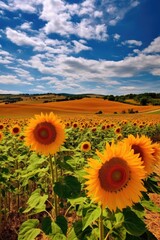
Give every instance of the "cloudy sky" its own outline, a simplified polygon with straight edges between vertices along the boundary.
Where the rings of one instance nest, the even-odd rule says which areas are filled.
[[[94,93],[120,95],[131,93],[156,92],[160,92],[160,0],[61,0],[0,0],[0,93],[46,93],[50,92],[55,93]]]

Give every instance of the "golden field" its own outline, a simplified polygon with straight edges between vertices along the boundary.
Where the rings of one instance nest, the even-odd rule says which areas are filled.
[[[38,114],[42,112],[44,113],[53,112],[56,114],[63,116],[75,116],[83,114],[87,115],[94,114],[99,111],[101,111],[104,113],[101,115],[108,114],[114,114],[114,112],[118,112],[118,115],[122,113],[122,111],[128,112],[128,109],[133,109],[134,111],[138,111],[138,113],[145,113],[153,111],[153,112],[160,109],[160,107],[158,106],[140,106],[128,104],[117,102],[112,101],[104,100],[100,98],[82,98],[84,99],[56,102],[42,103],[31,101],[24,101],[16,103],[8,104],[0,103],[0,116],[3,117],[30,117],[34,115],[34,114]],[[121,115],[123,115],[124,118],[124,114]]]
[[[1,181],[0,204],[0,239],[17,240],[33,240],[66,239],[71,240],[94,239],[107,240],[112,239],[119,240],[122,235],[121,240],[132,239],[160,240],[159,224],[160,220],[160,178],[160,146],[160,106],[141,106],[111,101],[93,97],[74,100],[51,102],[43,103],[44,99],[33,99],[29,98],[17,103],[0,103],[0,161],[1,165],[0,174]],[[116,151],[116,155],[109,160],[114,165],[108,165],[107,171],[109,184],[114,190],[109,192],[112,198],[118,196],[116,201],[110,200],[111,208],[114,201],[114,212],[108,209],[102,210],[97,203],[92,202],[92,196],[88,196],[85,185],[87,181],[86,174],[90,174],[91,184],[96,183],[92,181],[97,174],[96,187],[98,192],[97,184],[103,175],[103,164],[98,171],[94,167],[99,152],[101,158],[107,146],[111,155]],[[129,168],[135,173],[141,170],[142,160],[151,166],[150,172],[142,176],[146,192],[144,196],[138,197],[134,200],[135,193],[140,194],[138,187],[134,188],[135,184],[141,184],[141,180],[133,177],[134,185],[128,187],[118,180],[119,190],[114,189],[117,179],[120,175],[112,175],[113,171],[121,174],[122,169],[128,185],[130,182],[130,175],[124,167]],[[141,150],[134,154],[134,148],[130,150],[129,143],[123,146],[123,141],[128,139],[135,140],[134,146]],[[132,197],[133,201],[128,203],[127,196]],[[109,149],[114,141],[116,148]],[[102,233],[103,228],[106,232],[104,237]],[[121,159],[123,168],[119,168]],[[121,191],[124,191],[124,199]],[[118,164],[114,162],[117,158]],[[89,161],[92,160],[92,167]],[[108,175],[108,170],[112,173]]]

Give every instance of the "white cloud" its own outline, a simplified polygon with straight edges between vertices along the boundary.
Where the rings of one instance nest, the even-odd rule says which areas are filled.
[[[20,27],[20,29],[25,30],[30,30],[31,28],[32,23],[30,22],[24,22]]]
[[[8,4],[3,3],[5,2],[0,1],[0,6],[3,10],[4,9],[11,11],[21,10],[21,11],[33,13],[36,12],[35,3],[35,1],[33,0],[22,0],[24,1],[18,0],[9,0],[8,3]],[[37,2],[38,4],[38,1]]]
[[[1,49],[0,50],[0,63],[3,64],[8,64],[12,63],[12,62],[14,59],[10,53]]]
[[[37,13],[40,19],[45,20],[43,29],[46,34],[55,33],[67,36],[72,35],[76,35],[81,38],[90,39],[96,39],[104,41],[108,38],[107,29],[107,25],[116,25],[118,21],[120,21],[130,9],[137,6],[139,3],[138,1],[130,0],[129,2],[125,1],[124,2],[116,3],[110,0],[108,5],[108,0],[103,0],[98,6],[96,1],[92,0],[85,0],[79,3],[73,3],[71,4],[66,1],[58,0],[22,0],[10,0],[7,5],[0,1],[1,4],[4,9],[8,9],[12,11],[16,11],[18,9],[25,12],[33,13]],[[25,30],[29,30],[31,26],[27,23],[21,24],[21,29]]]
[[[9,8],[9,6],[5,3],[2,1],[0,1],[0,7],[1,9],[5,9],[8,10]]]
[[[80,42],[79,42],[75,40],[71,41],[73,42],[75,47],[74,48],[75,53],[78,53],[84,50],[92,50],[92,48],[85,45]]]
[[[30,83],[23,81],[21,81],[21,80],[16,77],[18,76],[10,75],[1,75],[0,78],[0,83],[3,84],[9,84],[13,85],[11,84],[15,85],[19,84],[17,85],[21,84],[30,85]]]
[[[0,94],[20,94],[21,92],[20,91],[8,90],[4,90],[0,89]]]
[[[67,42],[62,40],[52,39],[47,38],[44,34],[40,34],[35,36],[29,36],[24,32],[14,30],[8,27],[6,30],[6,35],[8,39],[14,43],[19,46],[32,46],[34,51],[43,52],[47,52],[53,54],[68,54],[73,52],[78,53],[81,51],[86,50],[91,50],[91,47],[86,46],[86,41],[80,40],[79,41],[73,40],[72,43],[74,44],[71,44],[71,42]],[[97,32],[97,36],[98,34],[100,35],[101,34],[101,30],[98,30]]]
[[[128,45],[129,47],[140,46],[142,45],[142,42],[141,41],[133,40],[125,40],[127,41],[123,41],[122,44],[123,45]]]
[[[130,91],[136,90],[136,87],[134,86],[123,86],[119,87],[120,90],[124,90],[125,91],[126,90],[132,92]]]
[[[8,27],[7,29],[6,27],[6,34],[7,38],[11,40],[13,42],[19,46],[28,45],[33,46],[37,45],[36,39],[35,39],[32,37],[28,37],[26,34],[26,33],[14,30]]]
[[[156,53],[160,53],[160,36],[156,38],[155,38],[148,47],[143,50],[143,52],[148,54],[151,53],[151,54],[154,53],[152,54]]]
[[[119,84],[118,78],[126,78],[138,76],[145,73],[148,73],[155,76],[160,76],[159,65],[160,59],[160,55],[147,55],[139,51],[137,56],[129,56],[121,60],[117,61],[97,60],[87,59],[80,57],[67,56],[66,54],[62,54],[54,55],[49,53],[42,54],[38,54],[32,57],[31,57],[29,61],[19,60],[19,64],[26,67],[33,68],[37,69],[40,73],[46,74],[51,76],[51,80],[49,76],[41,79],[56,84],[63,84],[54,76],[59,76],[62,80],[72,79],[72,83],[83,82],[87,81],[92,82],[97,81],[101,82],[105,82],[108,84]],[[85,44],[86,42],[83,40],[78,41],[72,41],[77,48],[76,52],[83,50],[79,48],[83,47],[79,43]],[[53,42],[48,40],[50,44],[59,44],[59,42]],[[114,81],[110,78],[116,78],[118,79]],[[153,45],[152,43],[148,48]]]
[[[107,15],[106,17],[108,20],[109,25],[114,26],[121,20],[124,18],[127,13],[128,12],[133,8],[139,5],[139,1],[130,0],[124,1],[117,1],[115,4],[115,1],[102,0],[104,9],[106,9]],[[109,2],[110,4],[107,3]]]
[[[107,29],[104,23],[100,23],[102,22],[101,18],[104,12],[96,10],[96,8],[94,4],[94,1],[88,0],[83,1],[81,4],[70,4],[63,2],[65,1],[57,0],[52,1],[50,0],[45,0],[42,2],[43,8],[40,17],[42,19],[48,22],[46,24],[43,30],[47,33],[45,34],[53,33],[57,33],[61,35],[64,35],[69,36],[70,34],[79,36],[81,38],[92,39],[96,39],[103,40],[107,38]],[[77,15],[79,19],[77,22],[73,22],[72,17],[75,15]],[[99,18],[100,19],[97,23],[97,18]]]
[[[116,33],[116,34],[113,35],[113,37],[115,40],[119,40],[121,36],[120,35]]]
[[[103,12],[101,11],[94,11],[94,13],[93,13],[95,18],[101,18],[103,16]]]
[[[30,73],[28,73],[30,72],[19,67],[8,67],[8,68],[13,70],[16,74],[18,76],[22,79],[23,79],[27,82],[30,81],[34,81],[35,79],[36,78],[32,77]]]

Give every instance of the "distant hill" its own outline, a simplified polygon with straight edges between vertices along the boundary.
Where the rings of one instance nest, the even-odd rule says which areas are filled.
[[[22,102],[22,101],[30,103],[34,102],[39,103],[45,103],[52,102],[65,101],[76,100],[86,98],[99,98],[107,100],[112,101],[130,104],[135,105],[140,105],[144,106],[151,105],[155,106],[156,105],[160,105],[160,93],[147,93],[135,94],[119,95],[114,96],[114,95],[93,94],[89,93],[83,94],[77,94],[61,93],[55,94],[57,93],[47,93],[45,94],[19,94],[15,95],[9,94],[0,94],[0,103],[4,103],[7,104],[11,103]]]
[[[135,105],[119,102],[108,100],[98,97],[86,97],[82,99],[69,100],[61,101],[48,102],[44,102],[44,95],[39,98],[35,99],[30,98],[14,103],[7,103],[9,104],[1,103],[0,106],[0,116],[9,117],[14,117],[18,116],[25,117],[30,117],[31,115],[43,113],[48,113],[52,111],[56,114],[65,115],[69,117],[71,115],[77,116],[77,114],[99,114],[103,115],[107,114],[114,114],[118,115],[127,114],[135,114],[151,112],[160,110],[159,106],[154,106],[150,105],[146,106]],[[58,96],[54,96],[55,98]]]

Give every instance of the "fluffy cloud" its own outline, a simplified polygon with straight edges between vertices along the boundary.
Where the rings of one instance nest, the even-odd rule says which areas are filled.
[[[26,33],[14,30],[8,27],[7,29],[6,27],[6,34],[7,38],[11,40],[11,41],[19,46],[27,45],[34,46],[38,44],[36,40],[38,40],[33,38],[35,37],[28,37],[26,34]]]
[[[158,37],[146,48],[142,50],[143,42],[131,38],[121,43],[121,47],[127,46],[126,58],[118,56],[118,61],[103,59],[99,59],[95,54],[97,45],[99,47],[103,40],[102,49],[105,45],[105,41],[109,40],[106,46],[117,43],[122,37],[117,33],[112,32],[112,37],[109,36],[107,28],[115,25],[125,17],[126,13],[140,4],[138,0],[126,0],[122,1],[108,0],[97,1],[93,0],[73,1],[75,2],[59,0],[9,0],[5,2],[0,0],[0,5],[5,17],[5,10],[14,11],[20,10],[21,18],[17,15],[14,19],[16,25],[8,26],[5,30],[1,30],[1,37],[6,37],[17,46],[17,53],[14,57],[14,50],[12,54],[0,48],[0,64],[4,67],[3,74],[0,78],[0,83],[5,84],[33,84],[35,91],[44,92],[48,86],[58,91],[67,90],[78,92],[89,92],[87,86],[94,92],[98,91],[105,92],[104,88],[107,86],[112,90],[115,86],[119,92],[126,91],[136,91],[136,83],[131,82],[131,78],[138,78],[147,74],[154,76],[160,76],[159,64],[160,60],[160,37]],[[27,46],[28,52],[26,57],[23,56],[23,46]],[[31,22],[31,17],[34,12],[36,21]],[[8,75],[4,73],[6,69],[10,71]],[[122,80],[128,81],[127,86]],[[87,55],[83,51],[89,51]],[[21,12],[25,12],[27,17],[23,19],[26,15]],[[121,51],[120,47],[117,52]],[[136,49],[128,49],[130,48],[138,48]],[[94,87],[92,88],[92,82]],[[88,56],[88,58],[83,57]]]
[[[122,44],[123,45],[128,45],[130,47],[141,46],[142,44],[142,42],[141,41],[133,40],[125,40],[127,41],[123,41]]]
[[[1,90],[0,88],[0,94],[21,94],[21,92],[20,91],[8,90]]]
[[[12,84],[14,85],[19,84],[17,85],[21,84],[25,84],[28,85],[29,84],[30,85],[28,82],[22,81],[15,76],[13,75],[1,75],[0,78],[0,83],[3,84]]]
[[[36,12],[35,4],[33,3],[36,1],[32,0],[22,0],[24,1],[18,0],[11,0],[9,1],[7,2],[9,3],[5,3],[1,1],[0,2],[0,6],[3,10],[4,9],[11,11],[21,10],[22,11],[32,13]],[[37,4],[38,2],[38,0],[37,0]]]
[[[148,47],[143,50],[143,52],[148,54],[151,53],[149,54],[156,53],[160,53],[160,37],[158,37],[154,39]]]
[[[47,52],[53,54],[68,54],[73,52],[78,53],[81,51],[91,50],[93,48],[86,46],[87,42],[83,40],[78,40],[80,41],[73,40],[72,43],[60,40],[55,39],[55,40],[47,38],[46,36],[42,34],[34,36],[28,36],[27,33],[23,32],[19,30],[14,30],[8,27],[7,29],[6,27],[6,35],[8,39],[14,43],[19,46],[24,46],[24,45],[33,47],[34,51],[43,52]]]

